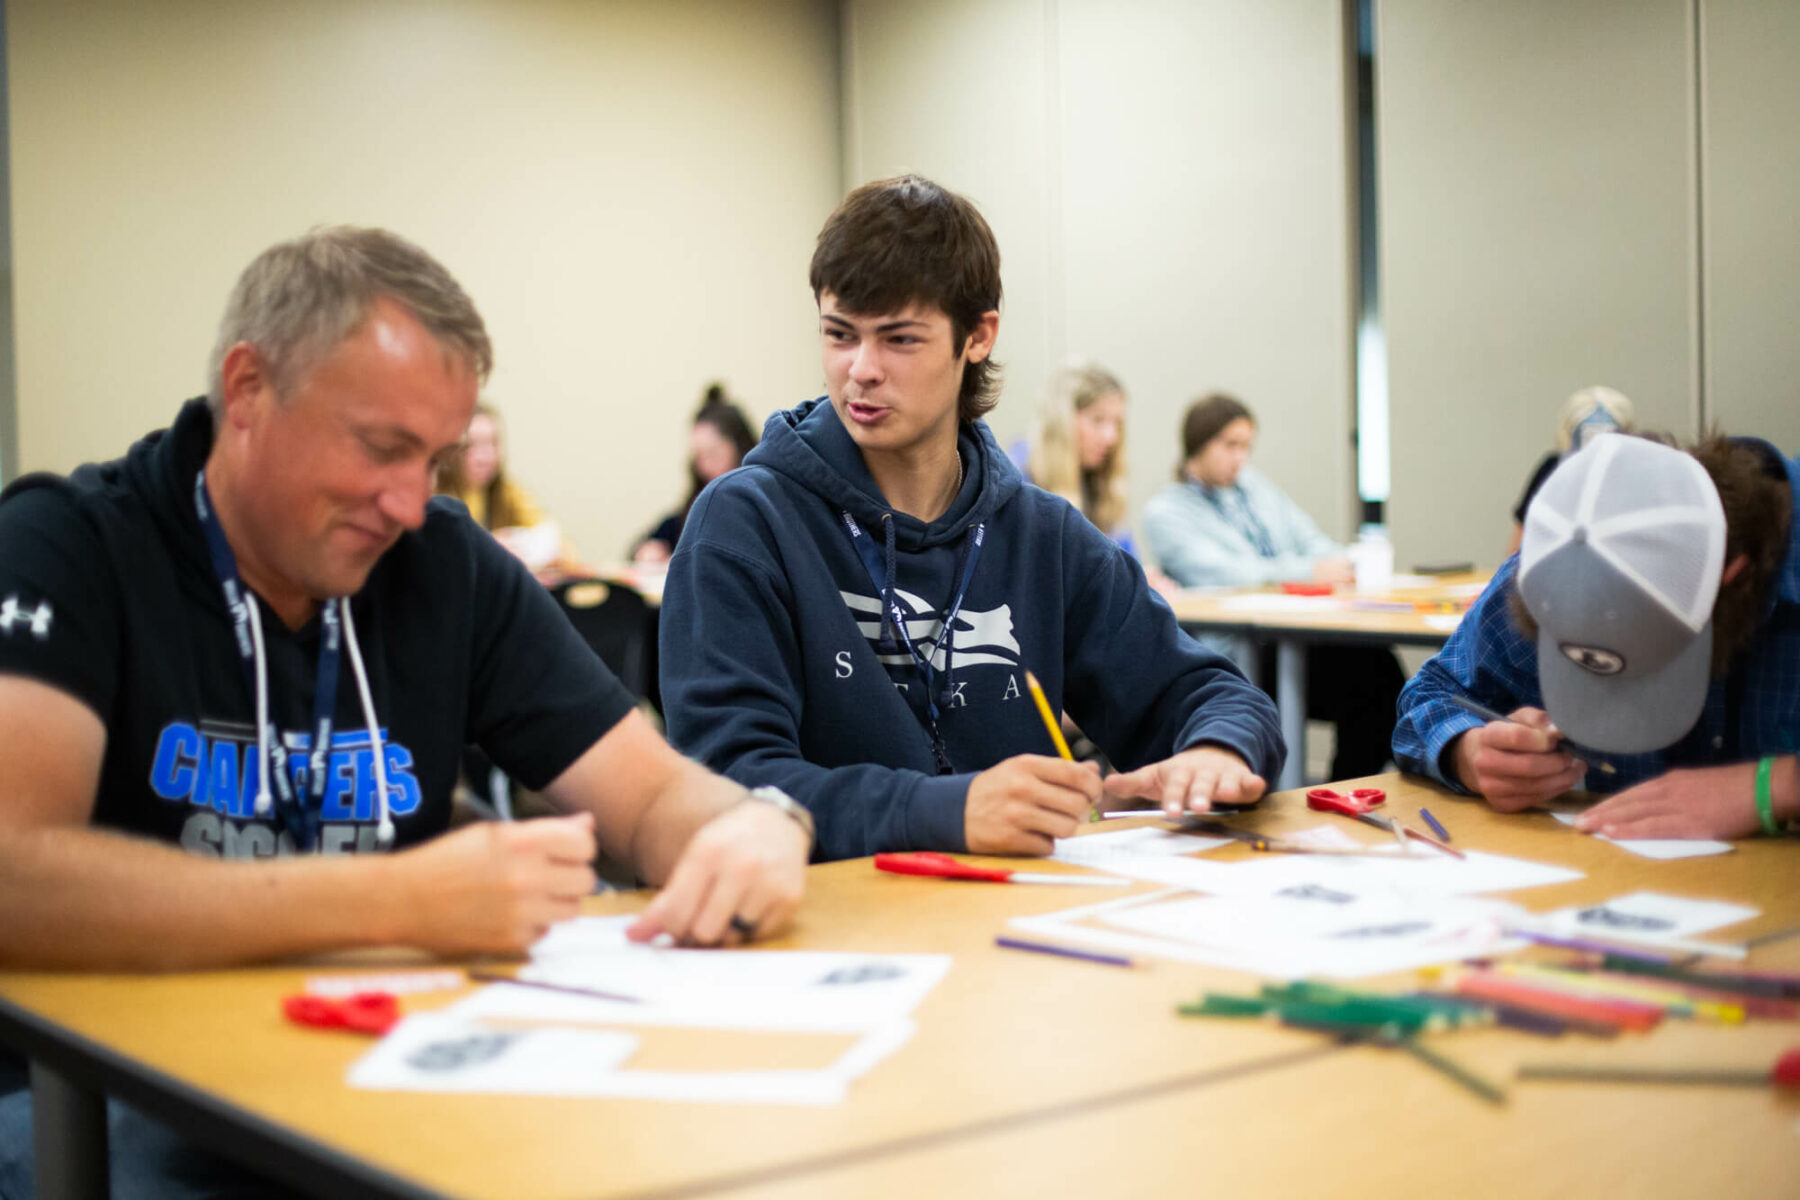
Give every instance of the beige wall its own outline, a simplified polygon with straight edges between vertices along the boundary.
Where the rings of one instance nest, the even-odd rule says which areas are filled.
[[[1349,447],[1349,266],[1341,15],[1332,0],[1210,0],[1204,3],[1005,0],[973,6],[946,0],[847,0],[847,163],[853,183],[906,169],[919,171],[975,198],[994,227],[1002,248],[1007,296],[999,353],[1008,371],[1004,399],[991,420],[1003,442],[1026,431],[1047,371],[1073,354],[1095,358],[1116,371],[1132,393],[1129,439],[1136,507],[1167,478],[1177,456],[1178,417],[1194,395],[1217,386],[1236,390],[1263,418],[1258,461],[1337,537],[1349,535],[1354,488]]]
[[[1708,416],[1728,432],[1766,436],[1791,453],[1800,453],[1800,4],[1755,0],[1703,0],[1704,88],[1704,203]]]
[[[235,274],[262,247],[320,222],[375,223],[401,230],[441,257],[477,300],[495,338],[499,365],[489,390],[510,418],[513,469],[558,515],[590,557],[608,558],[680,497],[687,422],[704,381],[720,375],[761,414],[815,392],[820,380],[805,267],[816,230],[840,193],[837,11],[831,0],[623,0],[613,3],[239,3],[18,0],[8,5],[21,467],[61,469],[122,451],[128,438],[167,422],[180,398],[198,393],[218,314]]]
[[[1536,0],[1446,5],[1433,0],[1382,0],[1377,42],[1382,284],[1389,355],[1393,480],[1389,520],[1400,564],[1468,557],[1491,569],[1505,552],[1513,505],[1536,462],[1552,446],[1556,406],[1577,387],[1602,382],[1627,392],[1647,425],[1691,431],[1696,403],[1690,13],[1686,0],[1619,0],[1613,3]]]

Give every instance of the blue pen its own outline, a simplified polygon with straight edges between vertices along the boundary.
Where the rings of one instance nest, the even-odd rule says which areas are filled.
[[[1521,723],[1466,696],[1458,693],[1447,697],[1451,703],[1489,722]],[[1564,736],[1561,740],[1562,749],[1573,757],[1588,764],[1605,773],[1614,774],[1617,770],[1611,763],[1600,761],[1596,752],[1580,746]]]
[[[1438,837],[1445,842],[1451,841],[1451,835],[1427,809],[1421,808],[1419,812],[1421,817]]]

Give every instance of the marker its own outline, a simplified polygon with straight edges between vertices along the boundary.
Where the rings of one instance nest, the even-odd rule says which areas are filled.
[[[1064,760],[1073,761],[1073,756],[1060,728],[1060,724],[1052,712],[1039,682],[1031,671],[1026,671],[1027,684],[1039,713],[1059,755]]]
[[[1433,832],[1443,841],[1447,843],[1451,841],[1451,835],[1427,809],[1422,808],[1419,810],[1420,816]]]
[[[1451,703],[1491,723],[1496,722],[1523,724],[1464,695],[1453,693],[1448,697]],[[1610,763],[1599,760],[1595,752],[1579,746],[1562,735],[1561,740],[1562,749],[1573,757],[1590,765],[1607,774],[1617,774],[1617,769]]]
[[[1044,943],[1030,941],[999,935],[994,941],[998,947],[1044,954],[1109,965],[1131,968],[1137,965],[1134,960],[1126,957],[1081,950]]]

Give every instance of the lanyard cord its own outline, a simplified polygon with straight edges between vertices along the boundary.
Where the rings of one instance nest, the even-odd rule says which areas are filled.
[[[287,752],[269,714],[266,650],[259,608],[252,592],[240,582],[235,559],[212,504],[202,468],[195,480],[196,510],[233,627],[245,680],[255,703],[259,774],[255,813],[267,817],[273,807],[278,825],[291,834],[298,850],[311,850],[317,838],[328,772],[340,655],[340,630],[349,642],[352,664],[370,740],[380,816],[377,833],[380,845],[391,845],[394,834],[387,789],[383,746],[347,597],[326,602],[321,611],[321,633],[314,702],[313,738],[304,772],[305,797],[297,793]]]
[[[884,562],[869,536],[847,510],[841,510],[841,519],[877,593],[882,608],[884,628],[890,621],[925,689],[928,734],[939,775],[953,773],[939,728],[940,698],[935,687],[935,671],[928,656],[919,650],[907,629],[905,615],[894,597],[890,570],[884,573]],[[939,643],[945,654],[945,681],[944,702],[948,704],[950,669],[954,644],[954,627],[976,566],[985,537],[985,521],[970,528],[964,539],[954,591],[943,622]],[[885,535],[891,550],[893,531],[892,516],[884,514]]]

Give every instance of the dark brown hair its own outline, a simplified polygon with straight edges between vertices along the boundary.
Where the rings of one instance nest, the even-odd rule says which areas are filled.
[[[820,230],[808,277],[816,299],[829,290],[846,312],[864,316],[894,313],[914,304],[932,305],[948,315],[958,353],[986,313],[999,310],[1002,297],[999,247],[989,226],[971,201],[915,174],[867,183],[849,194]],[[998,400],[1000,366],[990,357],[966,364],[958,400],[958,418],[968,422],[988,413]]]
[[[722,382],[713,382],[707,386],[692,422],[693,426],[709,425],[735,447],[738,464],[758,444],[758,436],[742,409],[730,396]],[[702,478],[697,467],[689,461],[690,489],[681,509],[683,521],[708,481]]]
[[[1245,404],[1234,396],[1221,392],[1213,392],[1197,399],[1188,407],[1182,422],[1183,460],[1176,465],[1175,476],[1178,481],[1184,477],[1185,463],[1190,460],[1234,421],[1241,418],[1256,424],[1254,416]]]
[[[1779,457],[1755,440],[1728,437],[1715,429],[1698,443],[1684,448],[1702,464],[1718,491],[1726,521],[1726,564],[1744,555],[1748,566],[1731,582],[1720,587],[1713,609],[1712,674],[1718,678],[1730,672],[1734,658],[1750,645],[1762,623],[1765,606],[1786,557],[1792,518],[1792,489]],[[1509,611],[1517,627],[1534,643],[1538,630],[1515,585],[1509,599]],[[1675,440],[1666,435],[1648,434],[1649,439],[1674,446]]]

